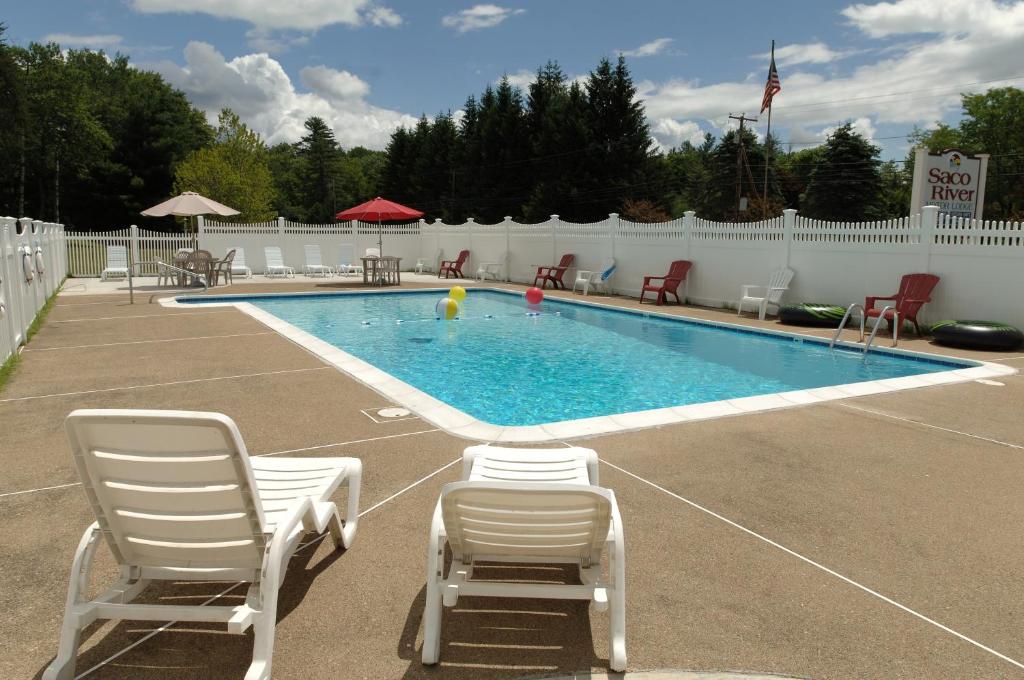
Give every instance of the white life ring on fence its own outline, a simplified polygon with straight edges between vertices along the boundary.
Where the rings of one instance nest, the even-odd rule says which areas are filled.
[[[44,259],[42,250],[41,246],[37,245],[35,249],[35,268],[37,272],[41,275],[45,273]]]
[[[7,306],[6,301],[1,295],[0,298],[0,320],[5,316],[7,310]]]
[[[22,251],[22,257],[23,269],[26,282],[30,282],[33,280],[35,273],[33,267],[31,249],[26,246]]]

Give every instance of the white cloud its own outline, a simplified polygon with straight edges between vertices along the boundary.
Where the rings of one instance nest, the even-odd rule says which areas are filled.
[[[854,131],[869,141],[873,139],[877,131],[875,126],[869,118],[863,117],[850,121],[843,121],[843,123],[850,122]],[[839,125],[828,126],[821,130],[816,136],[823,142],[838,129]]]
[[[696,121],[680,121],[670,118],[662,118],[650,121],[652,135],[662,151],[666,151],[679,146],[688,141],[697,146],[703,143],[705,132]]]
[[[847,57],[854,53],[853,51],[839,51],[833,50],[821,42],[802,44],[791,44],[775,49],[776,62],[778,66],[788,66],[806,63],[811,63],[815,64],[828,63]],[[767,60],[771,57],[770,51],[762,54],[754,55],[753,58]]]
[[[370,23],[375,26],[390,27],[398,27],[403,21],[400,15],[389,8],[385,7],[376,7],[368,12],[367,17]]]
[[[343,101],[360,100],[370,93],[369,85],[356,76],[346,71],[339,71],[320,65],[321,66],[305,67],[300,72],[300,81],[306,87],[332,101]]]
[[[444,16],[441,22],[443,26],[454,29],[459,33],[497,26],[512,16],[522,14],[526,10],[501,7],[493,4],[479,4],[456,13]]]
[[[355,75],[323,66],[306,67],[300,74],[302,84],[311,91],[299,92],[279,62],[265,53],[244,55],[228,60],[210,44],[191,41],[184,50],[185,67],[167,61],[143,66],[159,72],[173,85],[183,90],[197,107],[205,111],[209,120],[214,121],[221,108],[228,107],[234,110],[248,126],[261,134],[268,143],[295,142],[305,133],[303,123],[310,116],[320,116],[332,127],[343,147],[362,146],[375,149],[384,149],[393,130],[400,126],[413,127],[417,118],[399,112],[374,106],[365,101],[370,87]]]
[[[371,0],[302,0],[298,2],[269,2],[265,0],[182,0],[128,0],[132,9],[144,13],[201,13],[224,19],[242,20],[264,29],[288,29],[312,31],[334,24],[342,24],[355,27],[369,22],[377,26],[397,26],[402,20],[393,10],[377,5]]]
[[[873,126],[883,124],[926,125],[960,108],[960,93],[1019,83],[1021,47],[1024,42],[1024,0],[1009,4],[986,0],[899,0],[895,2],[850,6],[842,13],[869,36],[915,33],[925,30],[940,33],[939,37],[885,53],[882,59],[858,67],[844,75],[828,77],[799,69],[782,74],[782,91],[775,99],[773,125],[818,130],[848,120],[866,120]],[[723,129],[728,113],[744,111],[756,116],[763,92],[763,79],[705,84],[694,80],[671,80],[662,83],[638,82],[639,93],[652,121],[668,118],[679,120],[705,119]],[[961,5],[969,9],[971,18],[960,23]],[[1015,80],[968,86],[964,84],[994,81],[1001,78]],[[936,18],[926,20],[925,13],[934,11]]]
[[[42,42],[47,43],[53,42],[58,44],[63,48],[77,48],[110,49],[122,46],[124,36],[112,34],[92,35],[76,35],[64,33],[52,33],[46,35],[42,38]]]
[[[510,84],[525,91],[536,79],[536,72],[530,71],[524,69],[512,74],[504,74]]]
[[[622,55],[628,57],[645,57],[657,55],[663,53],[669,46],[673,42],[673,38],[659,38],[644,44],[634,49],[620,51]]]
[[[979,26],[988,26],[995,29],[1003,22],[1019,23],[1024,17],[1024,7],[1019,3],[998,3],[991,0],[898,0],[894,2],[885,2],[874,4],[856,4],[843,9],[842,13],[852,24],[871,37],[884,37],[894,35],[924,33],[956,34],[972,32]]]
[[[254,27],[246,32],[247,43],[254,50],[271,54],[287,53],[291,48],[307,45],[310,38],[306,35],[298,35],[290,36],[277,33],[262,28]]]

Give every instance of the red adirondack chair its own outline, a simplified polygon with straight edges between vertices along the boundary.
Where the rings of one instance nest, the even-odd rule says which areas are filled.
[[[895,301],[894,309],[898,313],[900,322],[911,320],[919,337],[921,333],[916,316],[921,307],[930,300],[930,295],[941,278],[931,274],[917,273],[905,275],[901,278],[899,289],[895,295],[867,297],[864,305],[866,316],[870,318],[880,317],[882,309],[874,309],[875,301]],[[892,323],[894,310],[890,309],[885,315],[887,321]]]
[[[568,268],[572,267],[575,257],[573,254],[564,254],[557,266],[539,266],[535,278],[533,285],[537,286],[539,280],[541,283],[541,287],[545,288],[548,281],[552,282],[554,288],[566,288],[562,279]]]
[[[653,292],[657,294],[656,304],[661,305],[665,303],[667,294],[672,294],[676,299],[678,304],[682,304],[678,291],[679,286],[685,279],[693,263],[685,260],[671,262],[669,272],[664,276],[645,276],[639,302],[643,303],[645,292]],[[652,281],[662,280],[662,285],[653,285]]]
[[[455,274],[459,278],[465,278],[463,274],[462,269],[468,259],[470,252],[469,250],[461,250],[456,260],[442,260],[439,267],[438,278],[443,275],[447,279],[450,274]]]

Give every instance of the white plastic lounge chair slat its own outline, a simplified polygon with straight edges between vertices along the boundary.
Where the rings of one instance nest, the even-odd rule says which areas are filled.
[[[278,590],[288,561],[307,529],[329,530],[337,547],[351,545],[357,526],[361,462],[353,458],[322,459],[317,461],[276,458],[258,467],[269,479],[257,480],[236,425],[222,414],[173,411],[117,410],[79,410],[67,417],[67,430],[77,469],[97,521],[83,536],[74,560],[61,639],[55,661],[43,672],[43,680],[72,679],[81,629],[98,618],[229,622],[230,632],[243,632],[250,624],[255,628],[253,660],[245,677],[249,680],[270,679]],[[240,580],[252,582],[248,603],[259,603],[259,610],[243,604],[236,607],[112,604],[112,599],[129,601],[138,595],[147,579]],[[124,577],[96,600],[89,600],[86,588],[98,542],[106,541]],[[344,482],[349,487],[345,521],[328,497]],[[269,502],[262,497],[261,487],[277,487],[268,490]]]
[[[559,483],[575,483],[585,485],[598,485],[598,461],[596,451],[581,447],[566,447],[551,449],[534,449],[512,448],[488,445],[474,445],[465,449],[463,455],[463,480],[525,482],[537,481]]]

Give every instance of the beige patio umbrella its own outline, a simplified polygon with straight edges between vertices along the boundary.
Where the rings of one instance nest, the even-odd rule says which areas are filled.
[[[164,202],[145,210],[141,214],[145,216],[160,217],[169,215],[194,217],[199,215],[214,214],[224,216],[238,215],[239,211],[205,197],[195,192],[185,192]]]

